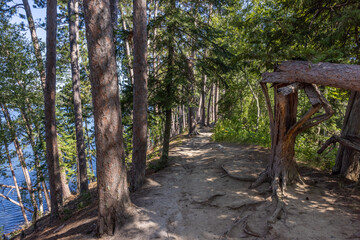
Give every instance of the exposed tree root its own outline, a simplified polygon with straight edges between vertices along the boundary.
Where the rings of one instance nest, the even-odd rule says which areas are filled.
[[[263,183],[269,181],[269,176],[268,178],[267,170],[266,170],[262,172],[257,179],[256,178],[253,182],[249,187],[249,189],[253,189],[258,187],[259,186]]]
[[[246,221],[249,216],[250,215],[247,215],[241,218],[239,217],[238,216],[232,224],[227,231],[225,231],[223,235],[220,238],[220,240],[224,240],[227,239],[227,238],[229,234],[234,228],[235,227],[239,224],[242,223],[244,229],[245,225],[247,225]]]
[[[224,166],[223,164],[221,167],[227,175],[231,178],[242,181],[249,182],[253,182],[257,179],[256,178],[252,177],[240,177],[233,175],[228,172]]]
[[[227,206],[228,209],[233,210],[238,210],[242,208],[247,207],[251,208],[252,207],[256,207],[265,202],[266,201],[248,201],[246,202],[245,202],[239,205],[233,206]]]
[[[262,237],[261,235],[251,230],[246,221],[245,222],[243,227],[243,231],[247,234],[255,237]]]
[[[212,200],[213,201],[218,197],[224,196],[227,194],[216,194],[214,195],[213,195],[206,200],[200,201],[193,200],[192,203],[195,204],[199,204],[212,207],[220,207],[214,204],[212,204]]]

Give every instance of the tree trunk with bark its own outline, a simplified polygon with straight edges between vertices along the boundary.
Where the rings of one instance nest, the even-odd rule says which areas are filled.
[[[264,82],[271,83],[284,83],[288,84],[298,82],[328,86],[349,90],[356,91],[360,91],[360,65],[337,64],[331,63],[321,63],[314,64],[310,62],[300,61],[289,61],[283,63],[277,68],[277,72],[265,73],[263,75]]]
[[[44,193],[47,205],[49,206],[48,208],[50,209],[50,199],[46,189],[46,184],[44,180],[44,178],[40,165],[40,160],[37,148],[35,142],[33,132],[33,128],[29,118],[27,112],[24,108],[20,109],[21,113],[21,114],[26,125],[26,130],[31,147],[34,154],[35,165],[37,180],[38,195],[39,201],[39,212],[42,216],[43,212],[43,201],[40,184],[42,185],[44,189]]]
[[[35,219],[37,219],[37,215],[38,207],[35,195],[33,191],[31,178],[29,173],[25,159],[19,140],[17,136],[16,129],[15,129],[8,110],[6,106],[6,105],[1,103],[1,108],[5,117],[8,127],[11,133],[11,135],[15,148],[20,164],[24,177],[28,192],[29,192],[30,196],[31,203],[33,206],[35,215]]]
[[[170,140],[171,126],[171,122],[172,109],[170,108],[165,111],[165,125],[163,143],[163,150],[161,160],[164,164],[168,161],[169,147]]]
[[[46,77],[45,70],[41,53],[40,45],[39,44],[37,35],[35,25],[31,11],[31,9],[29,5],[28,0],[23,0],[23,3],[26,15],[28,22],[30,32],[33,45],[39,73],[40,74],[41,84],[43,90],[45,89],[45,85]]]
[[[123,143],[123,139],[117,70],[110,5],[110,0],[97,1],[91,0],[85,0],[84,4],[85,22],[87,34],[88,49],[89,55],[90,75],[94,113],[94,120],[96,143],[96,155],[98,186],[98,211],[97,232],[100,237],[105,234],[113,235],[120,227],[124,225],[129,216],[129,212],[131,205],[128,188],[124,155]]]
[[[339,174],[342,176],[351,180],[357,181],[359,179],[360,167],[359,161],[360,157],[360,152],[353,149],[345,145],[340,142],[340,146],[337,154],[335,166],[333,168],[333,174]],[[360,92],[353,91],[350,96],[343,125],[341,135],[341,137],[352,136],[359,136],[360,134],[360,98]]]
[[[209,90],[208,108],[207,109],[207,126],[210,126],[212,112],[211,109],[212,109],[211,104],[213,96],[213,84],[211,84],[211,86]]]
[[[7,157],[9,165],[9,166],[12,176],[17,195],[19,206],[21,210],[26,226],[29,223],[22,200],[22,199],[19,187],[17,183],[17,181],[14,169],[13,168],[13,167],[10,154],[8,149],[8,145],[5,139],[4,140],[4,144]]]
[[[146,160],[147,142],[147,25],[146,4],[146,0],[135,0],[133,5],[134,9],[134,64],[133,68],[134,70],[133,103],[133,143],[132,166],[132,171],[131,186],[132,190],[137,190],[145,181]]]
[[[56,48],[57,18],[57,0],[47,0],[47,23],[46,52],[46,81],[44,93],[45,107],[45,122],[46,144],[46,155],[48,167],[48,172],[50,181],[51,203],[51,218],[55,219],[62,216],[63,210],[62,187],[60,177],[60,168],[58,150],[56,124],[55,109],[56,89]]]
[[[275,222],[279,215],[284,208],[283,199],[287,184],[298,181],[302,182],[300,175],[299,175],[296,162],[294,158],[295,153],[294,149],[295,145],[296,136],[307,129],[318,124],[327,119],[333,114],[333,111],[325,98],[321,94],[316,85],[296,83],[290,85],[278,84],[274,84],[274,112],[272,109],[266,84],[262,81],[261,85],[264,93],[269,114],[271,134],[271,156],[266,170],[260,174],[259,178],[250,186],[254,188],[258,186],[263,182],[268,180],[272,180],[273,200],[276,205],[276,209],[268,222]],[[312,106],[304,116],[297,120],[298,90],[303,88],[309,99]],[[322,106],[326,113],[312,118],[315,113],[319,111]]]
[[[201,114],[201,119],[200,126],[201,128],[205,126],[206,114],[205,101],[206,103],[206,87],[207,75],[205,74],[204,73],[203,77],[201,93],[201,96],[202,102],[200,114]]]
[[[85,147],[83,131],[82,106],[81,102],[80,87],[80,80],[79,57],[79,48],[78,44],[79,34],[79,9],[77,0],[69,0],[68,4],[69,26],[69,34],[70,50],[71,64],[73,95],[74,106],[75,122],[76,139],[77,159],[77,167],[79,176],[78,179],[80,182],[78,184],[80,188],[80,195],[88,191],[87,164],[85,152]]]

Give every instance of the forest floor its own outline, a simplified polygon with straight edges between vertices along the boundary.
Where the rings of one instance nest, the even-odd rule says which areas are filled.
[[[107,239],[138,240],[142,239],[180,239],[184,240],[207,239],[324,239],[360,239],[360,189],[348,187],[351,183],[315,169],[300,167],[300,171],[305,181],[305,185],[289,186],[286,200],[286,213],[282,215],[280,219],[273,224],[268,224],[267,219],[272,214],[271,203],[271,194],[268,190],[270,184],[265,184],[254,190],[247,189],[251,183],[237,180],[235,176],[244,177],[256,177],[265,167],[269,154],[269,150],[258,146],[211,142],[211,133],[209,129],[200,130],[200,135],[188,139],[177,146],[171,148],[169,165],[165,168],[149,175],[146,184],[138,191],[131,195],[135,211],[133,219],[129,222],[114,236],[103,238]],[[39,222],[37,232],[25,233],[24,239],[96,239],[95,234],[97,212],[96,203],[94,203],[74,213],[68,220],[49,225]]]

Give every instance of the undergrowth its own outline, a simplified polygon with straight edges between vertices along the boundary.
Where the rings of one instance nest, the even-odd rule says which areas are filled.
[[[213,131],[212,140],[220,142],[227,142],[245,144],[253,144],[262,146],[267,148],[271,147],[270,131],[269,126],[259,126],[258,129],[244,124],[237,120],[224,119],[219,121],[218,121]],[[317,154],[318,149],[321,147],[322,143],[326,141],[329,136],[318,135],[310,131],[297,136],[295,151],[296,160],[306,165],[319,168],[323,170],[330,170],[334,165],[337,151],[337,147],[327,150],[322,154]]]

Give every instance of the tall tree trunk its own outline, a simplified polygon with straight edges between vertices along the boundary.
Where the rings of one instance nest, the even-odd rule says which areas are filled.
[[[29,26],[29,28],[33,45],[39,73],[40,74],[41,84],[43,90],[45,89],[45,85],[46,77],[45,70],[41,53],[40,45],[39,44],[34,22],[30,7],[28,1],[29,0],[23,0],[23,3],[25,11]]]
[[[215,100],[214,115],[214,122],[216,123],[218,119],[218,110],[219,94],[219,81],[217,81],[215,85],[215,92],[214,96]]]
[[[78,45],[79,33],[79,23],[78,0],[69,0],[68,4],[69,26],[69,31],[70,53],[71,60],[72,82],[74,103],[75,123],[76,136],[77,158],[78,162],[77,166],[79,175],[78,179],[80,180],[80,195],[88,191],[87,164],[86,160],[84,139],[83,132],[82,106],[81,102],[80,87],[80,80],[79,57],[79,49]]]
[[[43,201],[41,192],[41,188],[40,184],[43,185],[46,202],[49,207],[50,203],[50,199],[46,189],[46,184],[44,180],[44,178],[40,165],[40,160],[34,138],[33,132],[33,128],[26,110],[25,109],[20,109],[21,113],[21,114],[26,125],[26,130],[31,147],[34,154],[35,164],[36,173],[37,177],[37,187],[39,190],[38,194],[39,198],[39,211],[42,216],[43,212]]]
[[[137,190],[142,185],[145,180],[146,161],[147,141],[147,28],[146,0],[135,0],[133,5],[134,19],[134,76],[133,99],[133,143],[132,166],[132,171],[131,186],[132,190]]]
[[[202,98],[202,96],[200,96],[199,101],[199,105],[196,112],[196,123],[202,122],[201,121],[201,116],[202,118],[201,112],[203,103]]]
[[[168,159],[169,149],[170,137],[171,127],[171,123],[172,109],[170,108],[165,111],[165,125],[163,143],[163,150],[161,160],[164,163],[166,163]]]
[[[124,224],[128,216],[130,206],[130,202],[126,172],[123,144],[123,138],[121,118],[121,113],[115,49],[113,38],[113,31],[109,0],[98,1],[90,0],[84,0],[85,23],[87,34],[88,49],[89,55],[90,75],[94,113],[94,121],[96,141],[96,155],[98,186],[98,219],[97,230],[99,237],[105,234],[112,235]]]
[[[182,104],[182,129],[185,129],[186,127],[186,115],[185,106],[186,105]]]
[[[14,184],[16,191],[19,205],[21,209],[22,214],[26,225],[29,223],[22,200],[21,194],[18,186],[16,177],[15,172],[13,168],[10,154],[8,148],[8,142],[7,144],[5,137],[4,139],[4,144],[6,153],[8,160],[10,170],[13,178]]]
[[[216,81],[212,86],[213,88],[212,93],[213,91],[212,104],[212,114],[211,119],[214,123],[216,116],[215,118],[216,112],[216,93],[217,95],[216,86]]]
[[[163,150],[161,160],[164,163],[166,163],[168,159],[171,128],[173,96],[172,97],[173,91],[173,77],[174,73],[175,55],[175,44],[174,33],[175,35],[174,28],[174,23],[170,22],[168,26],[168,60],[167,73],[165,79],[166,98],[166,102],[164,102],[165,116],[165,126],[163,138]],[[169,5],[166,9],[166,14],[170,17],[173,13],[176,8],[175,0],[170,0]]]
[[[57,0],[47,0],[47,26],[46,49],[46,81],[44,94],[45,110],[45,122],[46,144],[46,155],[48,167],[48,172],[50,181],[51,203],[51,218],[55,219],[62,216],[63,211],[62,188],[60,176],[60,170],[56,125],[55,107],[56,91],[56,54],[57,14]]]
[[[348,147],[344,146],[340,144],[336,159],[335,165],[332,170],[333,174],[338,174],[351,180],[357,181],[359,179],[360,167],[359,161],[360,157],[360,153]],[[341,137],[350,136],[360,136],[360,110],[360,92],[352,91],[349,100],[344,121],[341,134]]]
[[[211,111],[212,108],[211,105],[213,93],[213,83],[212,83],[210,88],[209,91],[208,107],[207,110],[207,125],[210,126],[212,112]]]
[[[200,114],[201,114],[201,121],[200,126],[203,127],[205,126],[206,114],[205,101],[206,103],[206,86],[207,76],[208,75],[204,74],[203,77],[201,93],[201,96],[202,102]]]
[[[27,188],[30,195],[31,202],[33,206],[35,215],[35,219],[37,219],[37,215],[38,207],[35,195],[33,191],[31,179],[23,153],[20,143],[17,136],[16,129],[15,129],[6,105],[1,103],[1,108],[6,119],[7,124],[9,129],[11,133],[15,148],[19,159],[20,165],[22,169]]]
[[[131,62],[131,50],[129,40],[127,36],[124,40],[125,48],[125,53],[127,60],[128,64],[128,68],[129,76],[132,86],[134,83],[134,73]],[[122,25],[123,30],[126,31],[127,31],[127,27],[125,19],[125,15],[123,10],[121,6],[120,11],[120,13]],[[120,4],[122,5],[121,2]]]

